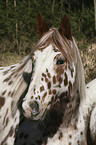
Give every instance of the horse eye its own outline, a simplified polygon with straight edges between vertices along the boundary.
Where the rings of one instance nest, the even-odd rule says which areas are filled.
[[[63,62],[65,62],[63,58],[59,58],[56,63],[57,65],[61,65],[65,63]]]

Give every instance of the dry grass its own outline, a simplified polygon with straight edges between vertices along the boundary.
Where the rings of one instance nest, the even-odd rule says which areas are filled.
[[[87,83],[93,79],[96,78],[96,44],[95,43],[88,45],[89,46],[85,49],[84,50],[83,46],[82,44],[82,49],[80,51],[81,57],[83,62],[85,74],[86,82]],[[16,53],[13,53],[7,52],[5,53],[0,53],[0,66],[6,66],[17,63],[18,62],[25,56],[23,55],[21,56]]]
[[[96,44],[93,43],[93,44],[88,45],[87,49],[83,50],[80,51],[81,57],[83,62],[84,70],[85,74],[86,82],[87,83],[95,78],[96,78]]]
[[[6,53],[0,53],[0,66],[6,66],[17,63],[25,56],[20,56],[16,53],[12,53],[8,52]]]

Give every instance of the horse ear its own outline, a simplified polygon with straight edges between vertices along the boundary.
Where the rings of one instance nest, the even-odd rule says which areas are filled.
[[[65,15],[62,20],[60,25],[60,29],[59,29],[61,34],[67,38],[68,39],[72,41],[72,37],[70,23],[67,15]]]
[[[39,13],[37,17],[37,24],[36,22],[37,26],[37,33],[39,36],[40,37],[46,32],[50,29],[49,28],[45,21],[43,19],[41,13]]]

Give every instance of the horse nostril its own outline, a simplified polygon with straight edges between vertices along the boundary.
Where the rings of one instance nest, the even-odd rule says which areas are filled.
[[[39,112],[39,103],[38,105],[37,101],[32,101],[32,103],[31,101],[29,105],[32,110],[32,115],[37,115]]]

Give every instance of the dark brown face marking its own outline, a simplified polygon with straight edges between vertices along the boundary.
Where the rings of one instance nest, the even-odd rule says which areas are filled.
[[[46,67],[46,71],[48,74],[48,69]]]
[[[45,78],[45,83],[46,82],[48,82],[48,77],[47,79],[46,74],[42,73],[42,77],[44,77],[44,78],[41,78],[42,82],[44,79]],[[48,75],[50,73],[47,74],[49,78],[52,76]]]
[[[38,99],[40,100],[40,95],[38,95]]]
[[[56,84],[56,76],[53,76],[53,84]]]
[[[83,135],[83,132],[81,130],[80,134]]]
[[[56,90],[55,89],[52,91],[54,95],[56,94]]]
[[[45,77],[46,77],[46,74],[42,73],[42,76]]]
[[[14,82],[12,81],[11,81],[7,84],[10,85]]]
[[[34,87],[33,91],[35,95],[35,93],[36,89]]]
[[[6,90],[2,92],[2,95],[6,95],[5,94],[7,90]]]
[[[42,97],[42,101],[44,102],[46,95],[47,97],[47,93],[46,91]]]
[[[74,69],[71,69],[71,76],[73,79],[73,75]]]
[[[54,96],[51,97],[51,102],[55,101],[54,100]]]
[[[75,124],[74,128],[76,131],[78,129],[76,125]]]
[[[63,135],[61,131],[58,138],[60,139],[58,140],[62,139]]]
[[[31,96],[31,99],[33,99],[33,96]]]
[[[64,85],[65,86],[69,85],[68,84],[68,80],[66,72],[65,72],[64,76],[65,74]]]
[[[11,94],[11,96],[12,98],[14,94],[14,90]]]
[[[6,125],[5,125],[6,127],[9,121],[9,118],[7,117],[6,121]]]
[[[72,84],[69,80],[69,85],[68,87],[69,93],[72,89]]]
[[[48,78],[45,78],[45,82],[48,82]]]
[[[11,92],[10,90],[8,93],[8,96],[10,96]]]
[[[52,78],[51,77],[50,73],[46,74],[48,75],[48,78]]]
[[[9,132],[9,133],[10,138],[13,134],[13,126],[12,126]]]
[[[41,78],[42,81],[45,79]]]
[[[4,98],[0,96],[0,110],[2,108],[5,102],[5,98]]]
[[[8,108],[7,108],[3,121],[3,125],[5,122],[5,120],[8,113]]]
[[[44,91],[44,86],[41,86],[40,88],[40,92]]]
[[[2,82],[7,82],[12,78],[9,77],[7,78]]]
[[[10,90],[8,93],[8,96],[13,97],[15,91],[11,92]]]
[[[78,145],[79,145],[80,141],[79,143],[79,140],[77,141]]]
[[[70,140],[72,137],[72,135],[69,135]]]
[[[51,83],[50,80],[47,84],[48,89],[52,88],[51,87]]]

